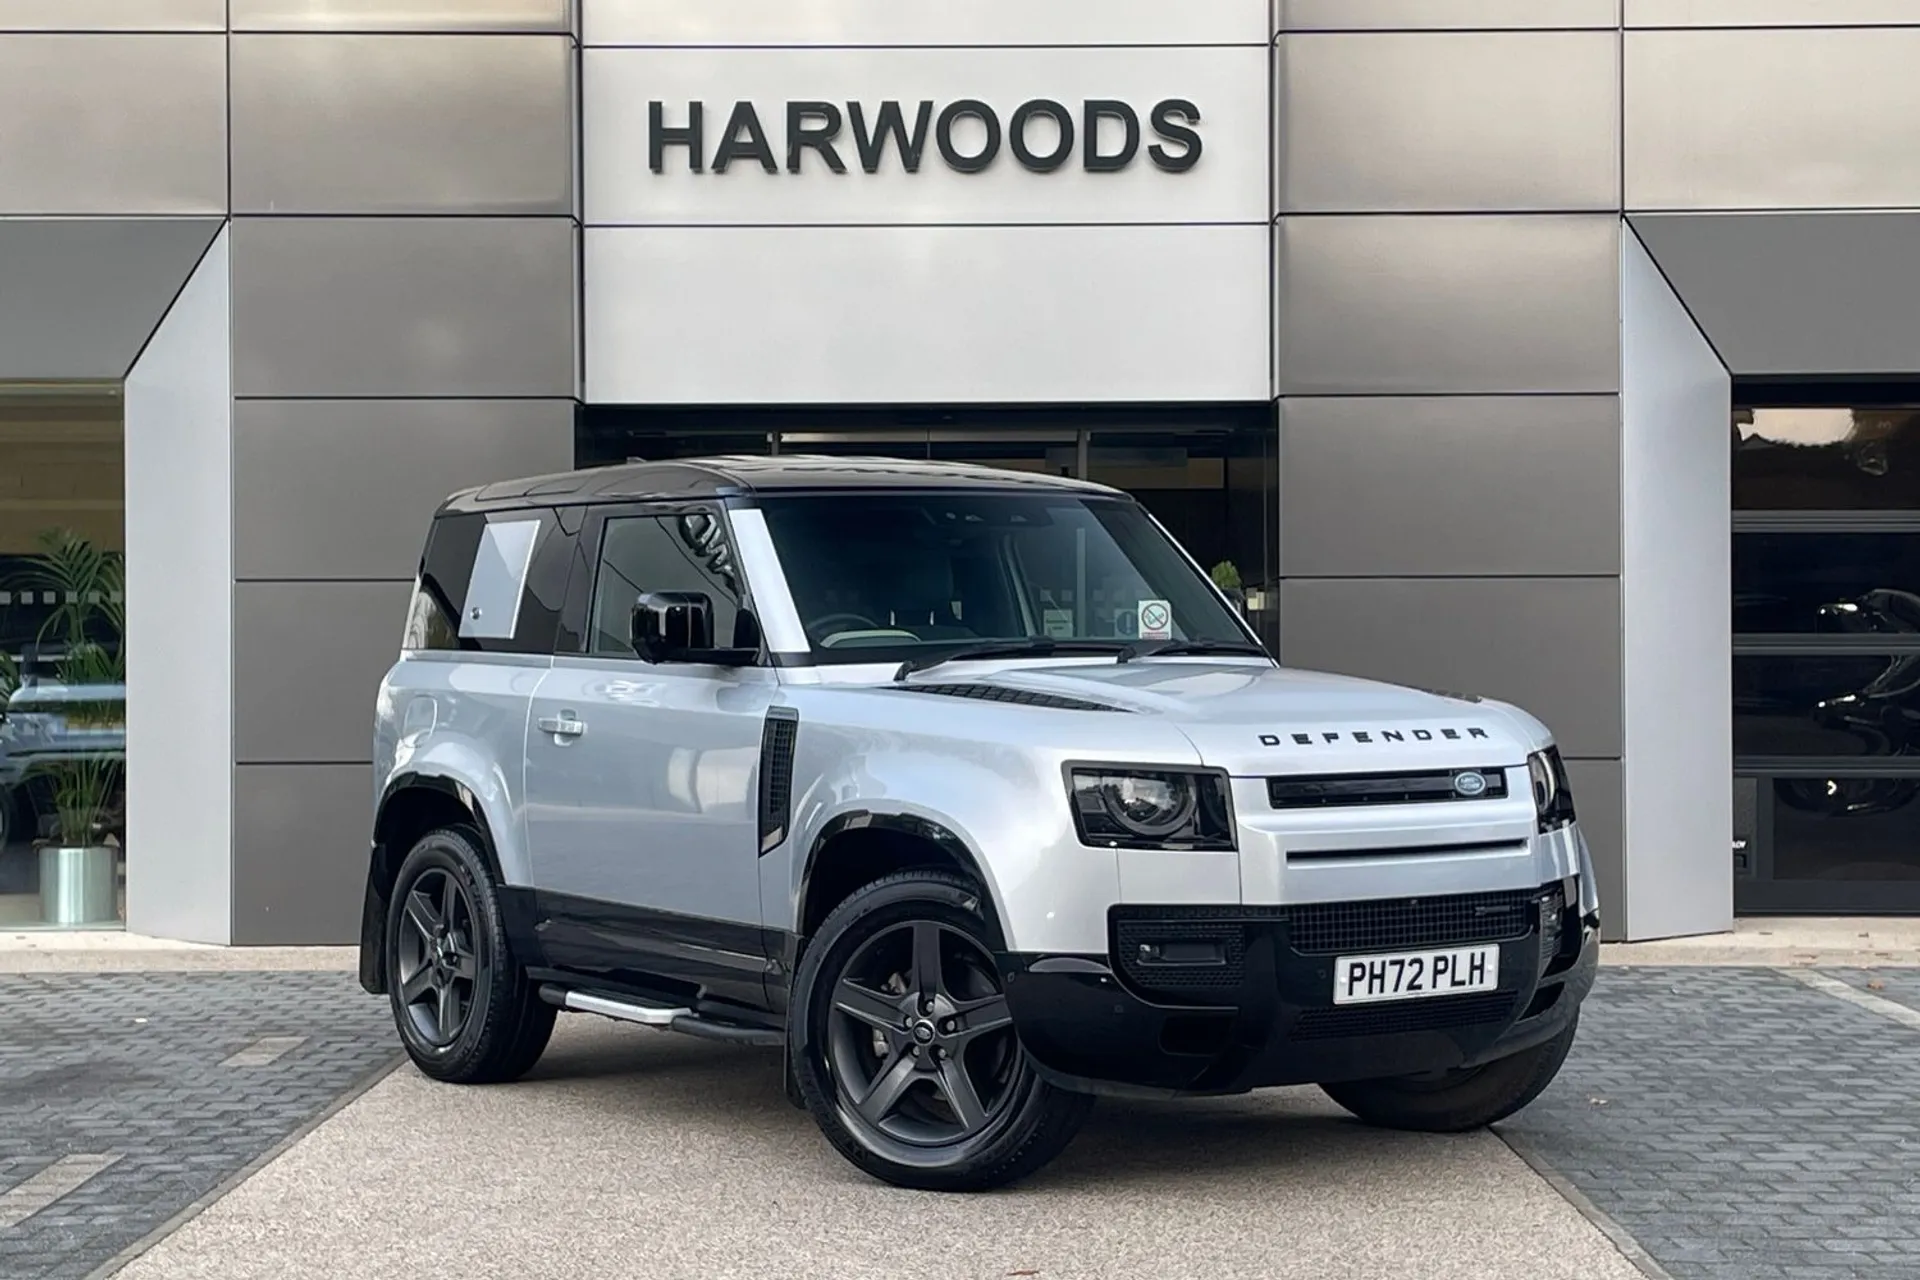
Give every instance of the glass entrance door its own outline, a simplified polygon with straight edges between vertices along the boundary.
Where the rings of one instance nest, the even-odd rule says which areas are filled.
[[[1920,408],[1751,407],[1736,412],[1733,437],[1733,602],[1736,907],[1743,912],[1920,913]]]

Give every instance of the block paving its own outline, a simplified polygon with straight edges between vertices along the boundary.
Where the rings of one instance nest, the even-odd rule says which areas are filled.
[[[362,992],[349,973],[64,973],[0,975],[0,1223],[12,1189],[14,1205],[35,1210],[0,1231],[0,1276],[10,1280],[65,1280],[89,1275],[256,1160],[398,1057],[385,1001]],[[29,1179],[59,1180],[56,1163],[69,1156],[119,1157],[43,1207]],[[264,1065],[222,1065],[225,1060],[268,1036],[300,1037],[299,1043]]]
[[[1578,1046],[1558,1080],[1531,1108],[1499,1127],[1510,1143],[1572,1185],[1677,1280],[1908,1280],[1920,1274],[1920,1031],[1768,969],[1606,967],[1584,1013]],[[383,1000],[366,996],[345,973],[0,974],[0,1225],[0,1275],[12,1280],[88,1277],[399,1059]],[[1883,998],[1920,1009],[1920,970],[1831,971],[1831,976]]]
[[[1637,1240],[1675,1280],[1906,1280],[1920,1275],[1920,1032],[1768,969],[1606,968],[1584,1013],[1577,1048],[1555,1083],[1532,1107],[1499,1128],[1541,1158]],[[1896,986],[1920,996],[1920,984],[1896,970],[1877,970],[1886,994]],[[1832,973],[1864,987],[1866,974]]]

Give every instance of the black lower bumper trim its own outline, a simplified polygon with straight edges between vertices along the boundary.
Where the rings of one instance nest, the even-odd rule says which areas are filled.
[[[1231,928],[1232,985],[1215,982],[1191,988],[1198,997],[1175,1001],[1140,988],[1110,956],[1007,954],[1001,961],[1009,1005],[1024,1046],[1042,1073],[1062,1085],[1091,1092],[1171,1094],[1234,1093],[1267,1086],[1387,1077],[1489,1062],[1552,1038],[1572,1021],[1592,984],[1598,960],[1598,923],[1562,906],[1560,917],[1530,926],[1523,935],[1484,940],[1499,947],[1499,987],[1491,991],[1337,1006],[1332,1003],[1334,955],[1295,949],[1284,909],[1211,910],[1195,936],[1215,941]],[[1455,946],[1474,941],[1450,935],[1432,943],[1395,937],[1393,947],[1354,947],[1356,953]],[[1176,938],[1178,927],[1154,930],[1158,937]],[[1179,921],[1180,909],[1168,909],[1166,919]],[[1579,901],[1571,892],[1560,903]]]

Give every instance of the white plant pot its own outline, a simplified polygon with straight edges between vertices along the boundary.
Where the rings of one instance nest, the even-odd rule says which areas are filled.
[[[44,846],[39,853],[41,916],[46,924],[71,927],[118,923],[117,847],[106,845],[86,847]]]

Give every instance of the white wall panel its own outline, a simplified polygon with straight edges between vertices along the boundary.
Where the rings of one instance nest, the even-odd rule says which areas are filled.
[[[228,232],[222,229],[125,379],[127,639],[128,928],[137,933],[223,945],[232,930],[233,729],[233,589],[231,340]]]
[[[586,399],[601,403],[957,402],[1245,400],[1269,396],[1269,229],[1258,227],[861,228],[726,229],[589,228],[585,243]]]
[[[1240,48],[871,50],[589,49],[583,56],[585,211],[589,224],[765,224],[1267,221],[1270,213],[1269,57],[1263,47]],[[980,172],[964,172],[945,161],[938,143],[942,113],[962,99],[985,103],[998,123],[998,151]],[[1125,168],[1112,172],[1088,171],[1086,103],[1090,98],[1124,102],[1139,120],[1135,152]],[[845,171],[836,173],[818,150],[789,147],[789,103],[830,102],[842,119],[832,146]],[[1190,145],[1155,133],[1155,105],[1177,99],[1196,107],[1200,156],[1180,172],[1160,167],[1150,149],[1183,163]],[[720,173],[714,166],[738,101],[749,102],[767,148],[759,159],[742,149]],[[1040,173],[1022,163],[1013,150],[1013,122],[1022,104],[1041,98],[1066,108],[1070,139],[1051,115],[1034,115],[1021,131],[1030,154],[1044,161],[1064,151],[1059,167]],[[689,146],[663,146],[653,172],[652,103],[667,130],[687,127],[699,102],[703,156],[697,172]],[[901,134],[880,134],[879,112],[894,101],[910,138],[927,112],[917,172],[906,168]],[[977,117],[957,116],[945,134],[961,157],[981,155],[989,145],[988,127]],[[1101,155],[1119,154],[1127,139],[1123,121],[1108,119],[1099,128]],[[860,138],[884,140],[870,173]],[[743,115],[737,139],[753,137]]]
[[[1268,40],[1269,11],[1264,0],[966,0],[643,0],[581,0],[584,43],[681,46],[908,45],[936,46],[1244,43],[1264,46]]]
[[[1622,487],[1623,753],[1625,925],[1630,939],[1720,931],[1732,927],[1732,770],[1729,375],[1636,237],[1623,235],[1622,298]]]

